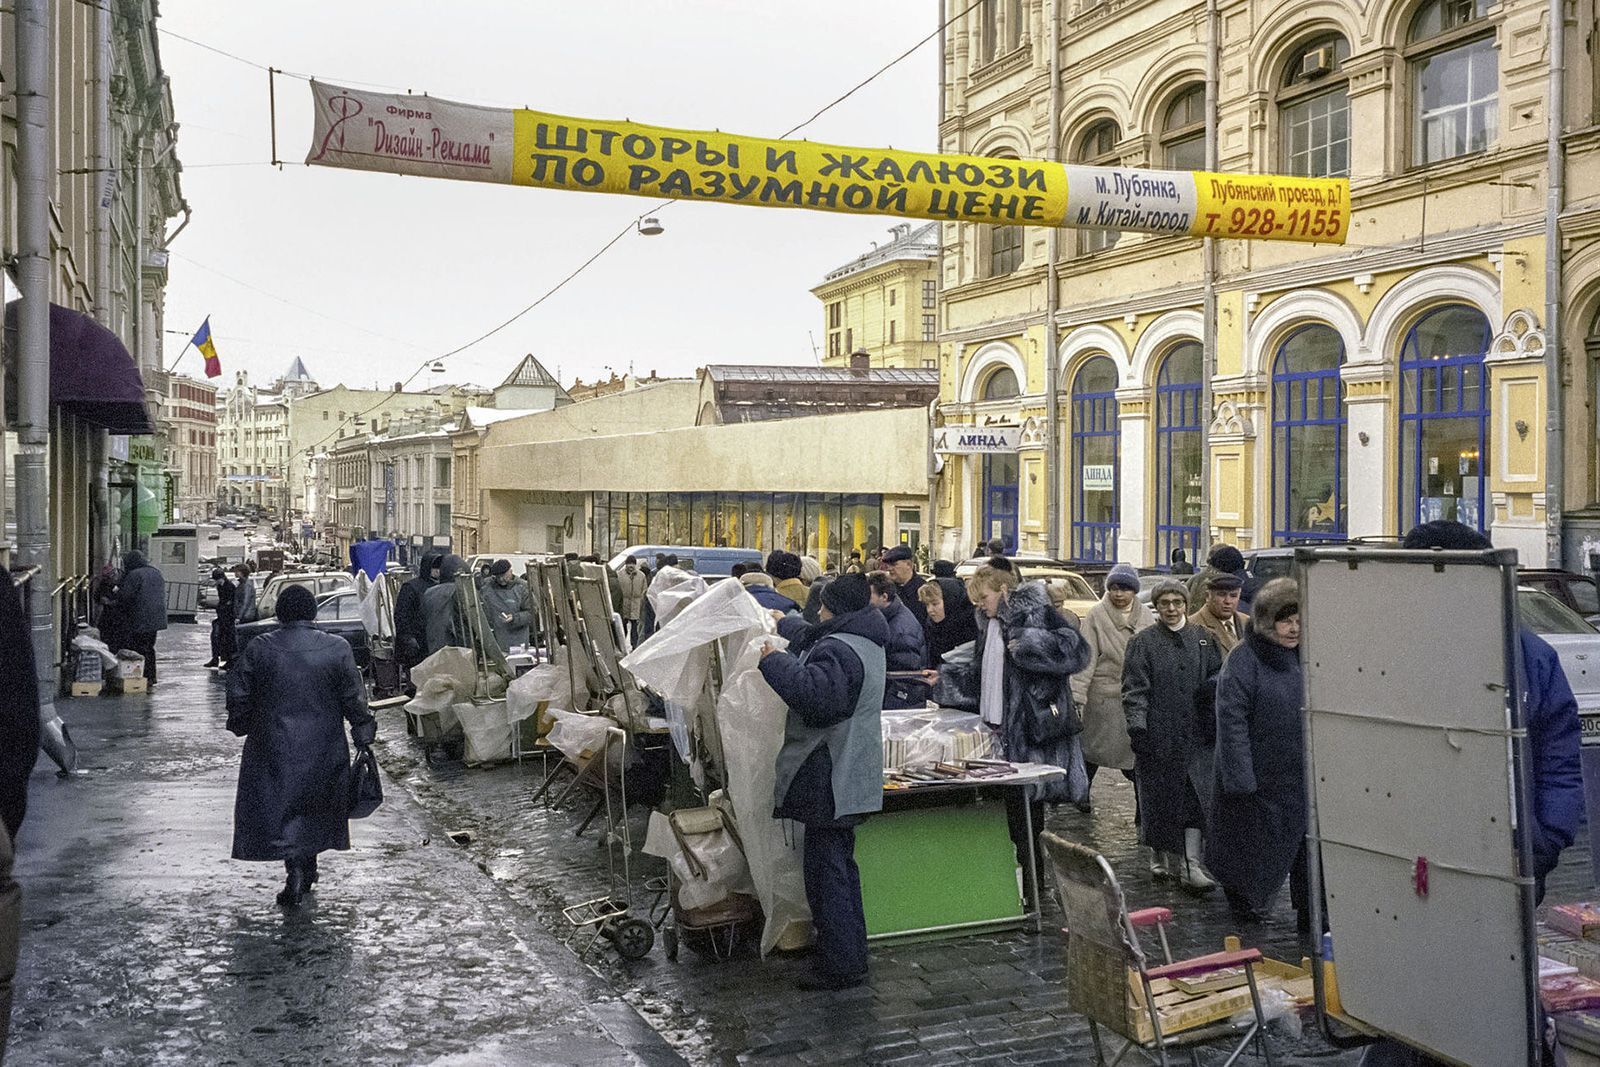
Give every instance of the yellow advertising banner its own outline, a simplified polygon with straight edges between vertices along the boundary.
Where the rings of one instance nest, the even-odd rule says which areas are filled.
[[[307,164],[581,191],[961,222],[1084,228],[1231,238],[1344,243],[1349,223],[1349,189],[1347,180],[1071,165],[1053,162],[849,147],[566,117],[529,110],[485,108],[418,96],[372,93],[314,81],[315,129]]]

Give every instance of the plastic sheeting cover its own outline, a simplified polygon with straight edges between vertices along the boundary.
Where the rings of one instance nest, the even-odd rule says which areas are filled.
[[[507,714],[507,703],[502,700],[485,702],[464,702],[454,705],[452,709],[459,721],[464,733],[465,741],[464,756],[467,764],[490,763],[509,759],[511,754],[511,726]]]
[[[792,824],[787,839],[782,825],[772,816],[776,783],[776,758],[784,737],[788,708],[766,683],[757,667],[763,646],[780,640],[754,629],[726,643],[731,654],[725,662],[725,683],[717,705],[717,722],[721,736],[727,784],[752,877],[766,917],[761,941],[763,956],[781,941],[786,946],[803,943],[811,918],[805,895],[801,858],[803,826]]]
[[[604,747],[608,728],[612,723],[602,715],[585,715],[566,711],[550,710],[548,714],[553,724],[548,736],[549,743],[568,758],[576,762],[590,758]]]
[[[659,627],[665,625],[685,606],[708,591],[708,584],[700,575],[675,567],[667,566],[660,569],[652,579],[646,591],[646,596]]]
[[[665,699],[686,706],[692,706],[705,686],[710,642],[749,630],[768,632],[771,627],[769,616],[737,582],[720,582],[681,608],[648,639],[621,660],[621,666],[632,673],[636,680]],[[673,568],[664,568],[658,579]]]
[[[570,672],[565,664],[542,664],[529,670],[512,682],[506,692],[507,713],[512,721],[519,721],[534,715],[540,703],[547,701],[550,709],[573,710],[573,699]]]

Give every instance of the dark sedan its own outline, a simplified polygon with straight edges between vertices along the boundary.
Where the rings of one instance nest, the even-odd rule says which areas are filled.
[[[369,668],[370,650],[367,630],[361,618],[359,602],[355,592],[347,590],[323,595],[317,598],[318,610],[314,626],[318,629],[341,637],[351,644],[356,665],[365,672]],[[249,641],[258,636],[276,630],[279,625],[277,618],[266,618],[255,622],[240,625],[237,630],[238,640],[238,653],[242,655]]]

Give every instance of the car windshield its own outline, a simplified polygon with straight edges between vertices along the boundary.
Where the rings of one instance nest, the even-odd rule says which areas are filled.
[[[343,617],[342,613],[345,603],[354,598],[347,596],[334,596],[326,598],[319,607],[317,613],[317,621],[339,620]]]
[[[1595,634],[1596,629],[1565,605],[1548,594],[1537,590],[1523,588],[1518,590],[1518,606],[1522,622],[1537,634]]]
[[[1580,614],[1587,616],[1600,614],[1600,590],[1593,581],[1574,579],[1569,582],[1568,588]]]

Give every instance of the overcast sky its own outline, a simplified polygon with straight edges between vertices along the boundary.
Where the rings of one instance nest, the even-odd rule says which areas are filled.
[[[299,355],[321,384],[392,385],[430,357],[464,343],[513,315],[581,263],[651,202],[641,199],[304,167],[312,118],[308,83],[281,74],[277,81],[278,151],[286,166],[207,166],[270,160],[267,74],[163,33],[160,43],[179,122],[183,189],[195,219],[173,244],[166,308],[168,364],[208,313],[228,383],[238,368],[264,383]],[[472,102],[756,135],[776,135],[801,121],[937,27],[936,0],[814,0],[800,5],[734,0],[426,3],[419,0],[274,0],[273,4],[164,0],[159,26],[254,61],[335,81],[382,83]],[[498,382],[525,352],[533,352],[567,383],[629,369],[685,375],[706,362],[807,364],[823,344],[821,306],[809,291],[825,273],[885,239],[893,219],[682,202],[661,212],[662,236],[628,236],[558,294],[501,334],[449,360],[447,374],[421,376],[418,383]],[[937,141],[936,39],[797,135],[833,143],[931,150]],[[198,375],[199,361],[191,351],[177,369]]]

